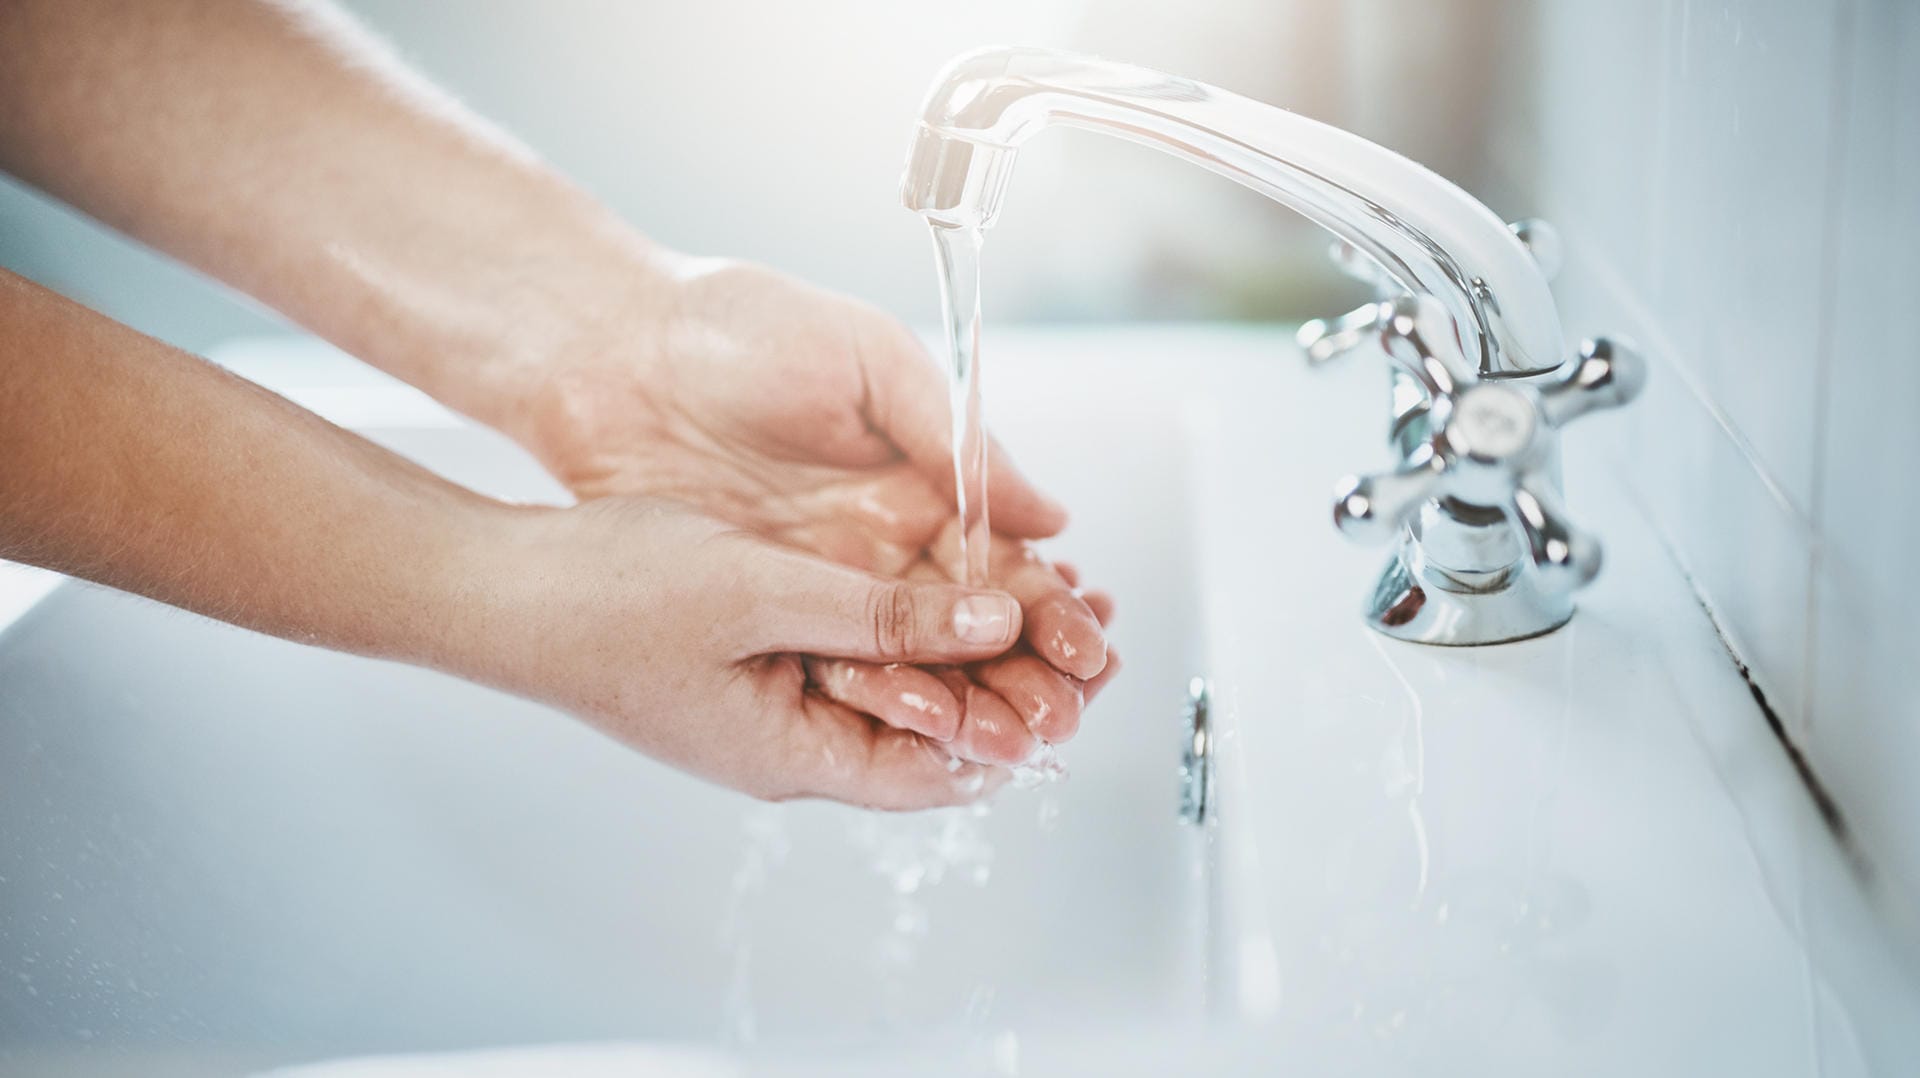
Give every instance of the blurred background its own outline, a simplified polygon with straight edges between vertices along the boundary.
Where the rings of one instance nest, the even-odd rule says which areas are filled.
[[[1470,0],[1425,3],[1228,0],[1178,4],[1123,0],[977,0],[964,4],[861,0],[746,0],[669,4],[591,0],[479,4],[455,0],[349,0],[347,5],[437,81],[528,143],[650,235],[687,252],[748,257],[860,295],[924,326],[937,317],[937,297],[924,227],[898,204],[896,185],[916,108],[942,64],[961,51],[996,42],[1069,47],[1185,74],[1370,135],[1488,197],[1491,122],[1511,70],[1501,60],[1529,30],[1525,6]],[[1325,267],[1323,234],[1258,196],[1158,154],[1069,131],[1023,150],[1015,192],[988,255],[989,316],[1021,320],[1295,318],[1329,312],[1357,295]],[[271,326],[269,316],[6,180],[0,185],[0,256],[14,269],[191,351]]]

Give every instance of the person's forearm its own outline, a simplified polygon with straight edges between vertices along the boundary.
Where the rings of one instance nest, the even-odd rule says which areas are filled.
[[[540,364],[573,335],[618,308],[645,307],[672,256],[648,243],[513,142],[405,70],[376,41],[332,7],[303,0],[159,0],[138,5],[97,0],[8,0],[0,15],[0,167],[269,304],[353,354],[421,387],[456,409],[515,434]]]
[[[469,575],[480,548],[514,510],[488,502],[195,357],[173,350],[10,274],[0,274],[0,557],[67,572],[246,626],[311,643],[446,668],[469,668],[476,624],[486,618]]]

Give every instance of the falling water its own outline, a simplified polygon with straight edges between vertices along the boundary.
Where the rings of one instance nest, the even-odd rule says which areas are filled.
[[[987,586],[990,555],[986,453],[979,375],[981,317],[980,260],[983,236],[978,228],[947,226],[929,219],[943,311],[948,362],[951,440],[959,534],[957,578],[971,587]],[[1052,746],[1041,741],[1030,758],[1012,769],[1016,788],[1029,788],[1064,778],[1066,773]]]
[[[954,875],[977,887],[986,886],[995,850],[985,830],[990,808],[979,804],[909,817],[861,816],[850,837],[885,883],[889,897],[888,917],[876,941],[875,966],[887,1000],[903,999],[930,921],[924,891]],[[982,239],[979,230],[932,225],[946,336],[952,452],[959,541],[954,578],[972,587],[987,586],[990,548],[987,496],[986,451],[978,376],[980,316],[979,259]],[[753,995],[751,931],[754,908],[792,849],[784,818],[777,810],[748,816],[743,853],[722,918],[721,942],[731,962],[723,1034],[735,1044],[753,1043],[759,1031]],[[1028,789],[1058,780],[1066,774],[1051,745],[1042,742],[1029,759],[1011,769],[1015,788]],[[1003,1074],[1017,1072],[1018,1042],[1008,1030],[993,1040],[995,1063]],[[994,992],[990,985],[979,985],[967,1007],[969,1024],[986,1024]],[[1050,832],[1059,814],[1059,803],[1050,793],[1041,799],[1037,826]]]
[[[947,350],[952,449],[959,530],[959,561],[955,578],[977,588],[987,584],[990,547],[987,494],[986,445],[981,416],[979,375],[980,291],[980,256],[982,237],[979,229],[950,227],[930,222],[942,303]]]
[[[912,981],[912,969],[931,924],[925,893],[952,874],[960,876],[974,887],[984,887],[990,878],[995,849],[986,833],[987,805],[979,803],[970,806],[937,810],[909,817],[864,816],[855,821],[850,836],[854,844],[866,852],[872,869],[885,883],[888,895],[888,919],[876,943],[874,964],[887,1006],[906,997]],[[892,1020],[901,1016],[890,1012],[883,1017]]]
[[[750,812],[743,821],[745,839],[742,858],[735,871],[728,903],[721,916],[720,943],[730,962],[729,978],[723,1009],[723,1037],[736,1045],[752,1044],[757,1038],[758,1026],[752,991],[752,910],[768,887],[770,876],[785,862],[792,848],[784,813],[778,806],[766,806]]]
[[[875,965],[888,1001],[903,998],[929,925],[925,891],[954,875],[978,888],[987,885],[995,851],[986,831],[989,807],[982,803],[907,817],[861,816],[849,836],[888,888],[888,918],[876,942]],[[990,546],[987,499],[986,451],[978,376],[980,315],[979,261],[980,231],[935,225],[932,229],[946,330],[952,448],[959,540],[955,578],[973,587],[987,586]],[[733,882],[732,900],[723,917],[722,940],[733,961],[726,1008],[726,1035],[736,1043],[751,1043],[757,1035],[749,935],[752,908],[792,848],[781,815],[770,813],[749,817],[744,855]],[[1029,759],[1011,769],[1015,787],[1025,789],[1060,780],[1066,774],[1050,745],[1040,742]],[[992,1043],[995,1063],[1000,1073],[1018,1073],[1018,1041],[1011,1030],[997,1034]],[[977,985],[967,1007],[968,1025],[986,1025],[994,993],[991,985]],[[1052,831],[1060,809],[1052,794],[1042,797],[1037,824],[1042,831]]]

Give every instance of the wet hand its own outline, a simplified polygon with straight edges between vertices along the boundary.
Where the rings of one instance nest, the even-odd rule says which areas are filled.
[[[822,690],[807,666],[922,674],[1004,655],[1021,638],[1021,605],[1006,592],[964,588],[929,576],[910,580],[868,573],[798,551],[666,501],[611,497],[570,509],[511,510],[504,543],[490,544],[473,577],[484,582],[485,614],[466,627],[457,671],[578,714],[625,743],[677,767],[762,798],[822,797],[875,808],[910,809],[971,802],[1007,779],[1006,770],[955,758],[947,743],[970,735],[958,723],[943,737],[876,720],[859,705]],[[991,720],[983,710],[960,713],[951,716],[976,727]],[[947,692],[936,680],[928,694]]]
[[[1084,708],[1121,668],[1118,655],[1104,645],[1104,630],[1113,615],[1113,600],[1103,592],[1078,592],[1079,574],[1070,566],[1049,564],[1027,545],[1003,537],[993,544],[989,583],[1015,597],[1023,610],[1022,639],[1009,653],[962,667],[923,667],[865,662],[855,659],[808,658],[806,668],[820,693],[890,724],[922,733],[961,759],[1000,765],[1018,764],[1030,758],[1042,741],[1058,745],[1076,735]],[[950,521],[928,551],[898,575],[911,581],[952,582],[958,524]],[[1102,651],[1096,657],[1082,654],[1075,643],[1101,633]],[[1063,662],[1086,677],[1060,669]]]
[[[741,528],[870,572],[931,580],[952,558],[952,478],[945,379],[907,329],[872,308],[751,265],[708,260],[676,264],[667,286],[656,285],[606,328],[587,334],[542,369],[520,437],[582,499],[630,493],[670,497]],[[992,519],[996,533],[994,573],[1026,608],[1027,636],[1018,652],[959,671],[884,670],[815,661],[812,672],[824,693],[886,721],[946,741],[957,755],[1000,764],[1024,757],[1037,737],[1064,741],[1077,727],[1085,684],[1108,667],[1101,615],[1025,544],[1062,528],[1065,512],[1017,472],[998,445],[989,448]]]

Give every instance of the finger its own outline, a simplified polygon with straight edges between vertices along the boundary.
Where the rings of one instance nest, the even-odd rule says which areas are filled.
[[[961,704],[941,680],[918,667],[871,664],[849,660],[833,660],[808,657],[804,665],[814,688],[822,695],[895,727],[910,730],[941,742],[951,741],[960,726]]]
[[[1022,544],[1001,544],[995,548],[995,580],[1018,600],[1023,610],[1025,639],[1033,651],[1062,672],[1084,680],[1098,675],[1107,660],[1104,629],[1095,613],[1034,550]]]
[[[1015,464],[1011,455],[997,439],[989,435],[987,451],[988,488],[994,527],[1003,533],[1026,539],[1042,539],[1059,534],[1069,521],[1068,512],[1061,503],[1042,492]]]
[[[1103,591],[1090,591],[1082,594],[1081,598],[1092,612],[1103,630],[1110,626],[1115,612],[1115,602],[1111,595]]]
[[[1084,703],[1090,705],[1094,700],[1121,670],[1121,663],[1117,652],[1110,651],[1106,665],[1100,674],[1086,682],[1083,692]]]
[[[952,425],[947,380],[911,331],[877,314],[889,324],[883,341],[863,349],[860,358],[868,393],[867,416],[869,423],[951,496],[953,492]],[[1011,458],[998,443],[990,439],[987,451],[989,496],[996,529],[1024,538],[1040,538],[1056,534],[1066,525],[1067,515],[1062,505],[1043,494],[1013,466]]]
[[[936,673],[962,702],[962,718],[955,736],[943,747],[954,756],[970,762],[999,765],[1017,764],[1029,758],[1037,746],[1034,736],[1014,708],[993,691],[977,683],[960,668],[940,668]]]
[[[1034,651],[1065,674],[1085,680],[1097,674],[1105,662],[1105,636],[1099,620],[1083,600],[1028,543],[1003,536],[992,545],[989,578],[1014,596],[1022,607],[1025,640]],[[949,526],[936,539],[929,557],[906,570],[908,579],[931,580],[944,576],[940,566],[958,564],[958,528]]]
[[[788,759],[812,762],[798,777],[800,796],[819,797],[868,808],[901,811],[967,804],[986,796],[1010,778],[1004,770],[952,759],[949,753],[917,734],[882,724],[839,703],[810,693],[803,696],[802,709],[791,732],[793,743]]]
[[[725,540],[749,544],[750,555],[740,567],[741,581],[754,599],[738,621],[746,626],[752,653],[791,652],[880,663],[930,663],[980,660],[1005,652],[1018,638],[1022,617],[1018,603],[1007,593],[886,577],[825,561],[785,547],[733,532]]]
[[[990,689],[1013,708],[1032,733],[1045,742],[1058,744],[1071,739],[1078,730],[1084,701],[1081,683],[1060,673],[1035,655],[1022,649],[999,658],[974,665],[968,669],[975,680]]]
[[[1055,561],[1052,566],[1070,588],[1078,588],[1080,581],[1079,569],[1073,564],[1062,561]]]

